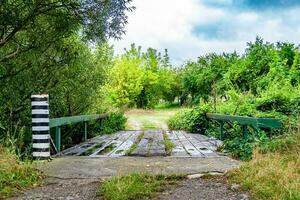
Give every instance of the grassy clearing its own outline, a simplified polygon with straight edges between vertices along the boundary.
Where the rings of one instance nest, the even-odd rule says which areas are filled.
[[[170,155],[172,151],[175,146],[173,142],[171,141],[166,133],[163,133],[164,142],[165,148],[165,152],[166,150],[167,155]]]
[[[152,129],[156,129],[160,127],[157,127],[157,125],[153,123],[148,121],[144,121],[142,126],[143,130]]]
[[[168,175],[170,176],[162,175],[153,175],[142,173],[141,174],[137,173],[133,173],[128,175],[124,176],[113,177],[104,182],[100,187],[98,194],[99,195],[103,196],[105,200],[120,200],[139,199],[148,197],[152,197],[158,192],[162,191],[164,188],[166,186],[174,184],[179,180],[184,178],[186,176],[180,175]]]
[[[241,184],[243,188],[249,191],[253,199],[272,200],[300,200],[300,156],[299,158],[300,150],[300,133],[281,139],[275,140],[267,145],[265,145],[263,149],[257,149],[255,152],[252,160],[244,164],[239,168],[229,173],[229,181]]]
[[[137,138],[133,145],[125,152],[125,155],[129,155],[133,153],[136,149],[137,148],[139,143],[144,136],[144,132],[142,132]]]
[[[8,197],[16,194],[18,191],[28,187],[35,186],[39,184],[42,177],[40,172],[33,168],[32,163],[26,162],[20,162],[18,158],[16,156],[0,145],[0,199]]]
[[[152,110],[134,109],[128,110],[125,114],[128,120],[127,119],[126,129],[129,130],[134,130],[157,129],[161,129],[165,130],[168,129],[167,122],[170,117],[180,110],[182,110],[182,108],[176,107],[170,108],[166,108],[160,107],[162,108]]]

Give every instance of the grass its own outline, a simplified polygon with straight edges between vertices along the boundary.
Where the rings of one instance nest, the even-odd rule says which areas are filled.
[[[168,129],[167,122],[170,117],[180,110],[184,109],[183,108],[177,107],[167,108],[162,107],[152,110],[134,109],[128,110],[126,113],[127,120],[126,129],[129,130],[134,130],[157,129]]]
[[[243,188],[249,191],[253,199],[272,200],[300,200],[300,133],[284,138],[272,141],[262,149],[256,149],[252,160],[244,164],[239,168],[229,173],[229,180],[232,182],[241,184]]]
[[[142,126],[144,127],[142,127],[144,131],[145,130],[150,129],[154,129],[158,128],[156,124],[153,123],[148,121],[144,121]]]
[[[184,178],[186,176],[180,175],[152,175],[144,173],[133,173],[125,176],[121,176],[113,177],[104,182],[100,187],[98,194],[99,195],[103,196],[105,200],[121,200],[140,199],[148,197],[153,197],[158,192],[162,191],[166,186],[174,184],[179,180]]]
[[[99,155],[103,155],[110,152],[116,147],[115,143],[113,143],[107,146],[102,150],[97,154]]]
[[[11,153],[5,148],[0,145],[0,199],[15,195],[20,190],[30,187],[38,185],[40,183],[42,176],[40,172],[33,168],[32,163],[28,162],[20,162],[16,155]]]
[[[168,103],[164,104],[159,104],[155,106],[155,110],[167,110],[165,109],[169,110],[172,109],[176,109],[180,108],[180,105],[177,103]]]
[[[172,151],[175,146],[173,142],[171,141],[166,133],[163,133],[164,142],[165,148],[165,152],[166,150],[167,155],[170,155]]]
[[[144,132],[142,132],[137,138],[133,145],[125,152],[125,155],[129,155],[133,153],[136,149],[137,148],[139,143],[144,136]]]

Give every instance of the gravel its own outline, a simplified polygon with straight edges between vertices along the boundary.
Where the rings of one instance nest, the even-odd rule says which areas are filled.
[[[67,180],[59,179],[54,179],[50,181],[52,182],[46,185],[29,190],[25,191],[17,197],[11,198],[11,200],[68,200],[81,200],[85,199],[92,200],[101,200],[102,198],[96,195],[99,188],[100,182],[99,180],[87,179],[65,179]]]
[[[161,193],[153,199],[158,200],[186,200],[249,200],[249,196],[245,193],[238,191],[232,191],[227,183],[226,185],[223,177],[216,177],[218,178],[206,179],[197,178],[193,179],[189,179],[179,182],[176,186],[172,186],[168,189]]]

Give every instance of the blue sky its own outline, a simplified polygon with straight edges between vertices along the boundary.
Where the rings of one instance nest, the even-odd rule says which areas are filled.
[[[110,41],[115,47],[116,54],[122,53],[124,48],[129,47],[132,42],[145,48],[150,47],[163,51],[167,47],[172,63],[178,65],[187,60],[195,60],[198,56],[213,52],[219,53],[236,51],[243,54],[247,42],[254,41],[257,35],[271,42],[286,41],[300,44],[300,0],[133,0],[133,5],[137,8],[134,12],[129,14],[129,23],[126,28],[126,33],[121,41]]]

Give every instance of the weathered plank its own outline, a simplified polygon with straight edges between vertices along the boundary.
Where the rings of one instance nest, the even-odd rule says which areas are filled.
[[[199,150],[198,152],[198,150],[186,137],[183,131],[176,131],[177,136],[184,147],[184,148],[189,155],[192,156],[203,156]]]
[[[92,154],[91,153],[90,157],[107,157],[107,155],[121,144],[124,140],[130,136],[130,132],[125,131],[121,131],[116,134],[115,135],[110,141],[106,141],[105,145],[98,149]]]
[[[103,136],[98,136],[94,138],[90,139],[86,142],[67,149],[61,152],[60,155],[79,155],[83,153],[83,152],[87,150],[96,143],[100,143],[104,141],[108,138],[112,136],[110,135],[101,135]]]
[[[127,150],[133,145],[137,138],[143,131],[121,131],[111,135],[98,136],[89,140],[89,141],[71,148],[62,152],[62,155],[79,155],[95,157],[117,157],[124,156]],[[190,134],[183,131],[166,131],[166,133],[175,146],[171,152],[171,156],[178,157],[204,157],[219,156],[216,152],[217,148],[222,142],[213,138],[209,138],[206,136],[198,134]],[[140,156],[166,156],[165,148],[164,144],[163,131],[159,130],[148,130],[144,132],[144,136],[139,143],[137,148],[135,150],[131,155]]]
[[[195,134],[188,134],[186,133],[185,135],[186,137],[193,145],[202,155],[207,157],[212,156],[219,156],[212,150],[214,149],[214,145],[211,143],[204,140],[205,141],[201,140],[203,141],[198,140],[195,138]]]
[[[117,157],[124,156],[127,150],[132,146],[139,135],[143,131],[129,131],[127,132],[131,133],[129,137],[125,140],[124,140],[122,144],[121,144],[116,148],[109,154],[108,155],[108,156],[113,157]]]
[[[137,148],[132,154],[132,155],[137,156],[162,156],[166,155],[165,149],[163,141],[163,136],[162,131],[158,130],[146,130],[148,131],[144,131],[144,136],[139,143]]]
[[[184,147],[177,136],[175,132],[176,131],[166,131],[166,133],[171,141],[173,142],[174,146],[174,147],[171,153],[171,156],[182,157],[184,157],[189,156],[189,155],[184,148]]]
[[[161,130],[149,130],[149,135],[150,133],[152,138],[152,142],[151,145],[147,148],[149,148],[149,153],[148,151],[149,156],[166,156],[164,141],[163,135],[163,131]]]

